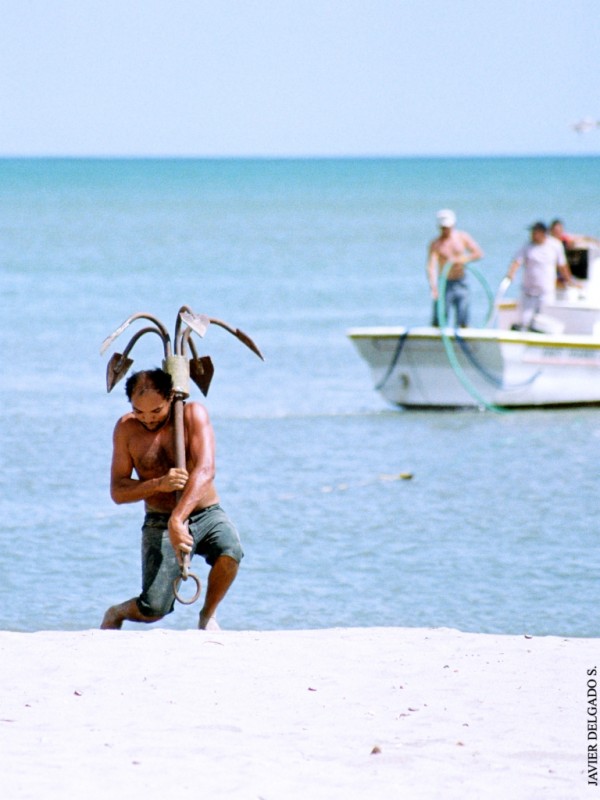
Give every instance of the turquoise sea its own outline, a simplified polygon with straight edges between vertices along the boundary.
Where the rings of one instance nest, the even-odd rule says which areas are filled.
[[[389,408],[372,388],[368,372],[344,333],[355,325],[426,323],[431,310],[424,270],[427,243],[435,234],[435,211],[450,206],[487,254],[479,266],[495,290],[531,222],[563,216],[567,230],[600,235],[600,158],[251,160],[0,160],[1,431],[0,436],[3,535],[0,553],[0,630],[85,629],[98,626],[106,606],[138,594],[140,505],[114,506],[108,492],[112,428],[127,406],[122,383],[108,396],[105,386],[106,357],[98,354],[103,339],[134,311],[153,312],[172,330],[181,304],[238,326],[253,337],[266,355],[264,364],[225,331],[213,327],[197,346],[217,364],[207,404],[218,437],[218,488],[223,504],[240,529],[246,555],[237,580],[221,608],[220,623],[230,629],[318,628],[336,626],[446,626],[468,631],[600,636],[599,492],[600,408],[512,412],[411,412]],[[162,353],[157,337],[144,337],[133,352],[136,368],[158,366]],[[180,606],[158,626],[181,629],[195,626],[198,606]],[[484,318],[484,296],[474,283],[474,302]],[[193,568],[205,582],[206,566],[195,559]],[[412,472],[413,480],[393,480],[401,472]]]

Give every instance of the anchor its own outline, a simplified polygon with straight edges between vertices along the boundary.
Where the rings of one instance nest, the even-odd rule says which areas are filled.
[[[102,343],[100,354],[104,353],[111,345],[132,323],[142,319],[152,323],[136,332],[121,353],[115,352],[107,363],[106,382],[108,394],[126,374],[134,363],[129,355],[140,338],[149,333],[157,334],[163,343],[163,369],[171,376],[173,387],[173,414],[175,467],[186,469],[184,417],[184,401],[190,394],[189,378],[193,381],[206,397],[215,371],[210,356],[199,356],[192,338],[193,333],[203,338],[211,324],[221,327],[233,335],[264,361],[264,356],[251,338],[242,331],[221,320],[193,312],[189,307],[184,305],[179,310],[176,318],[174,339],[175,345],[174,352],[167,328],[156,316],[145,312],[137,312],[129,317],[111,334]],[[175,579],[173,589],[175,597],[180,603],[187,605],[194,603],[200,595],[201,587],[199,578],[189,570],[190,554],[182,551],[180,555],[181,561],[181,574]],[[180,584],[190,578],[196,584],[196,590],[190,600],[179,595]],[[181,496],[180,490],[176,495],[177,501]],[[188,359],[188,348],[192,357]]]

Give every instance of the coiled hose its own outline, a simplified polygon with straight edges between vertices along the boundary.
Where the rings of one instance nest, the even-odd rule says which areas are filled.
[[[444,267],[441,273],[439,282],[437,304],[437,314],[440,325],[440,333],[449,363],[458,379],[465,389],[477,402],[481,406],[493,412],[502,414],[510,412],[507,408],[487,401],[468,378],[460,364],[452,346],[452,342],[445,329],[447,324],[445,303],[448,274],[453,264],[449,261]],[[487,325],[495,313],[495,306],[494,297],[487,282],[479,270],[471,265],[465,265],[475,276],[482,285],[488,297],[489,307],[485,325]]]

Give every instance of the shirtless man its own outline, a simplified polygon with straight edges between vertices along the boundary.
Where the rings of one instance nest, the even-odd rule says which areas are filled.
[[[124,621],[155,622],[174,609],[173,581],[180,575],[181,553],[201,554],[210,566],[205,599],[199,620],[199,629],[219,629],[215,617],[216,609],[234,580],[243,554],[238,534],[221,507],[213,480],[215,473],[215,450],[213,430],[206,409],[198,403],[187,403],[184,407],[186,469],[176,468],[172,411],[173,398],[171,376],[159,369],[134,373],[126,382],[126,393],[133,410],[119,419],[114,430],[110,489],[112,498],[117,504],[144,501],[146,514],[142,531],[142,591],[139,596],[109,608],[106,612],[101,627],[105,629],[119,629]]]
[[[449,322],[448,314],[450,306],[454,308],[456,327],[467,327],[469,323],[469,291],[464,266],[483,257],[483,251],[469,234],[455,229],[456,219],[454,212],[448,209],[443,209],[436,215],[441,234],[429,244],[427,271],[433,302],[432,326],[439,326],[437,302],[439,293],[438,288],[439,278],[445,265],[450,261],[452,265],[447,276],[445,299],[446,322]]]

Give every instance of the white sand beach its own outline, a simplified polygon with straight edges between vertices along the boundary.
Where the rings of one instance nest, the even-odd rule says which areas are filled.
[[[600,661],[598,640],[473,634],[447,630],[384,628],[262,632],[169,631],[157,628],[149,630],[13,633],[0,631],[2,706],[0,713],[0,789],[4,800],[86,798],[239,798],[243,800],[286,800],[298,798],[550,798],[600,797],[600,787],[588,785],[586,672]]]

